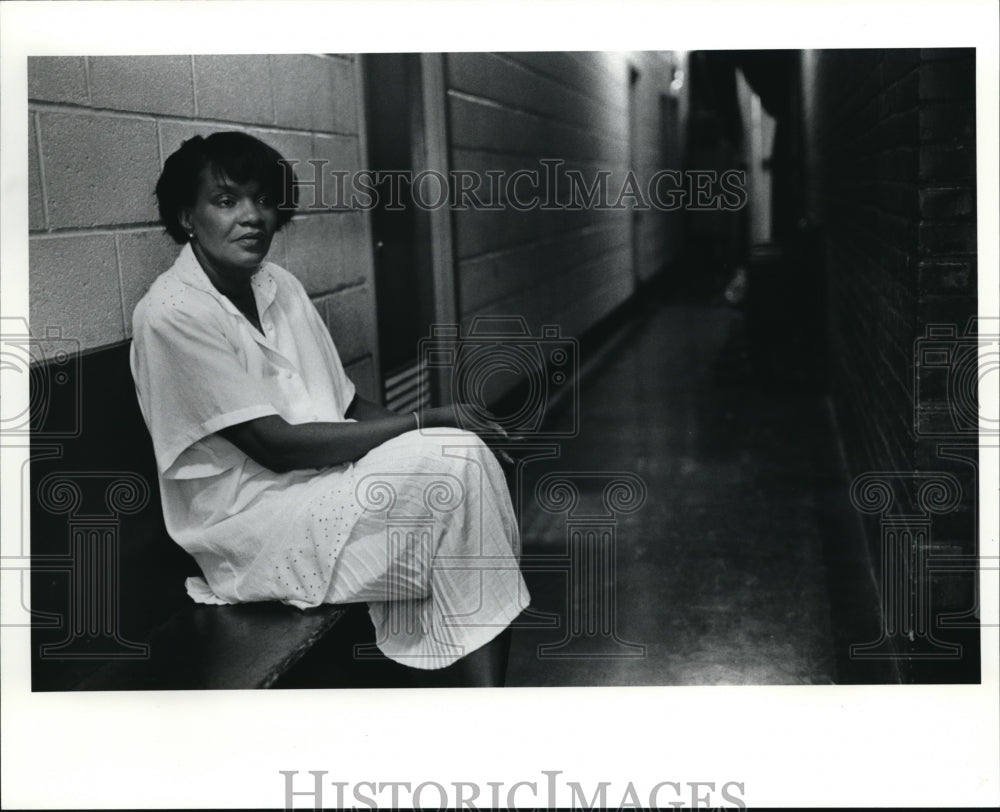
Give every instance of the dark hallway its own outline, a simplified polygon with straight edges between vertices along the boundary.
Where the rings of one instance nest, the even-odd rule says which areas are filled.
[[[527,493],[544,473],[598,471],[635,472],[648,488],[644,505],[617,520],[617,635],[624,641],[646,645],[645,657],[548,658],[536,648],[560,639],[553,629],[520,629],[516,634],[507,684],[518,686],[603,685],[827,684],[857,681],[895,681],[891,666],[883,662],[880,670],[851,668],[845,655],[847,644],[873,638],[878,629],[844,626],[875,618],[875,585],[865,576],[860,526],[850,512],[847,483],[827,399],[815,393],[766,390],[751,371],[743,337],[743,313],[726,306],[689,300],[658,303],[584,385],[580,395],[580,438],[564,443],[561,458],[540,463],[528,477]],[[566,515],[547,512],[529,497],[524,518],[524,553],[529,573],[535,556],[556,555],[566,547]],[[533,572],[529,580],[536,609],[565,615],[566,573]],[[837,534],[838,561],[827,561],[828,534]],[[842,612],[836,627],[831,617],[832,600]],[[829,588],[832,573],[841,587],[833,596]],[[855,578],[843,578],[852,565]],[[849,642],[849,634],[866,635]]]

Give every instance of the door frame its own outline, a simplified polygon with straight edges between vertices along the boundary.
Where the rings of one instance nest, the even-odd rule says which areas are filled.
[[[446,55],[441,53],[423,53],[419,55],[420,77],[419,109],[411,111],[413,173],[432,170],[448,178],[450,166],[450,145],[447,110]],[[438,325],[453,325],[459,321],[450,188],[448,205],[423,212],[417,219],[418,232],[427,237],[432,298],[432,323]],[[369,122],[364,95],[365,81],[364,58],[356,58],[361,167],[372,170],[368,140]],[[365,210],[363,214],[369,239],[370,286],[376,323],[379,315],[379,305],[376,290],[376,255],[374,226],[371,210]],[[385,371],[382,367],[380,350],[377,339],[373,357],[379,390],[379,400],[385,402]],[[431,381],[433,401],[441,403],[450,389],[446,381]]]

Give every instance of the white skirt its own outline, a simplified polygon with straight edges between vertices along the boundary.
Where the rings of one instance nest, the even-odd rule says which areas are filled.
[[[337,557],[325,603],[368,602],[379,651],[392,660],[420,669],[441,669],[488,642],[508,626],[529,603],[529,595],[518,565],[520,546],[517,524],[502,470],[495,456],[475,434],[449,429],[428,429],[406,433],[379,446],[353,464],[355,495],[363,510]]]

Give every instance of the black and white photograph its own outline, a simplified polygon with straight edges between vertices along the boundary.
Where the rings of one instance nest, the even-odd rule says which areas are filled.
[[[829,6],[759,5],[762,27],[787,10],[793,32],[733,34],[753,7],[586,4],[579,31],[538,39],[543,24],[574,17],[569,4],[516,5],[510,21],[454,4],[5,3],[2,111],[3,620],[4,808],[751,808],[755,806],[988,806],[1000,800],[997,608],[1000,333],[997,288],[997,9],[986,3],[932,5],[910,33],[888,30],[902,7],[881,3],[858,33]],[[36,785],[43,773],[64,775],[57,788]],[[828,25],[833,38],[805,33],[810,22]]]

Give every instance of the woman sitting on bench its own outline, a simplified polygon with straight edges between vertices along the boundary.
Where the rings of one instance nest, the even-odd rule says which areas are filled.
[[[367,601],[379,648],[390,659],[418,669],[449,669],[462,685],[502,685],[512,620],[528,605],[528,594],[517,563],[518,531],[503,473],[493,454],[476,434],[456,429],[451,406],[401,416],[355,394],[325,324],[299,282],[291,273],[265,259],[275,233],[293,217],[295,182],[276,151],[246,133],[224,132],[187,140],[166,162],[156,187],[160,215],[168,233],[183,247],[171,268],[158,277],[134,310],[131,366],[141,409],[153,441],[166,526],[172,538],[196,559],[205,577],[187,580],[190,597],[204,604],[278,600],[299,607]],[[390,533],[389,516],[434,517],[426,532]],[[494,423],[487,430],[503,437],[503,430]]]

